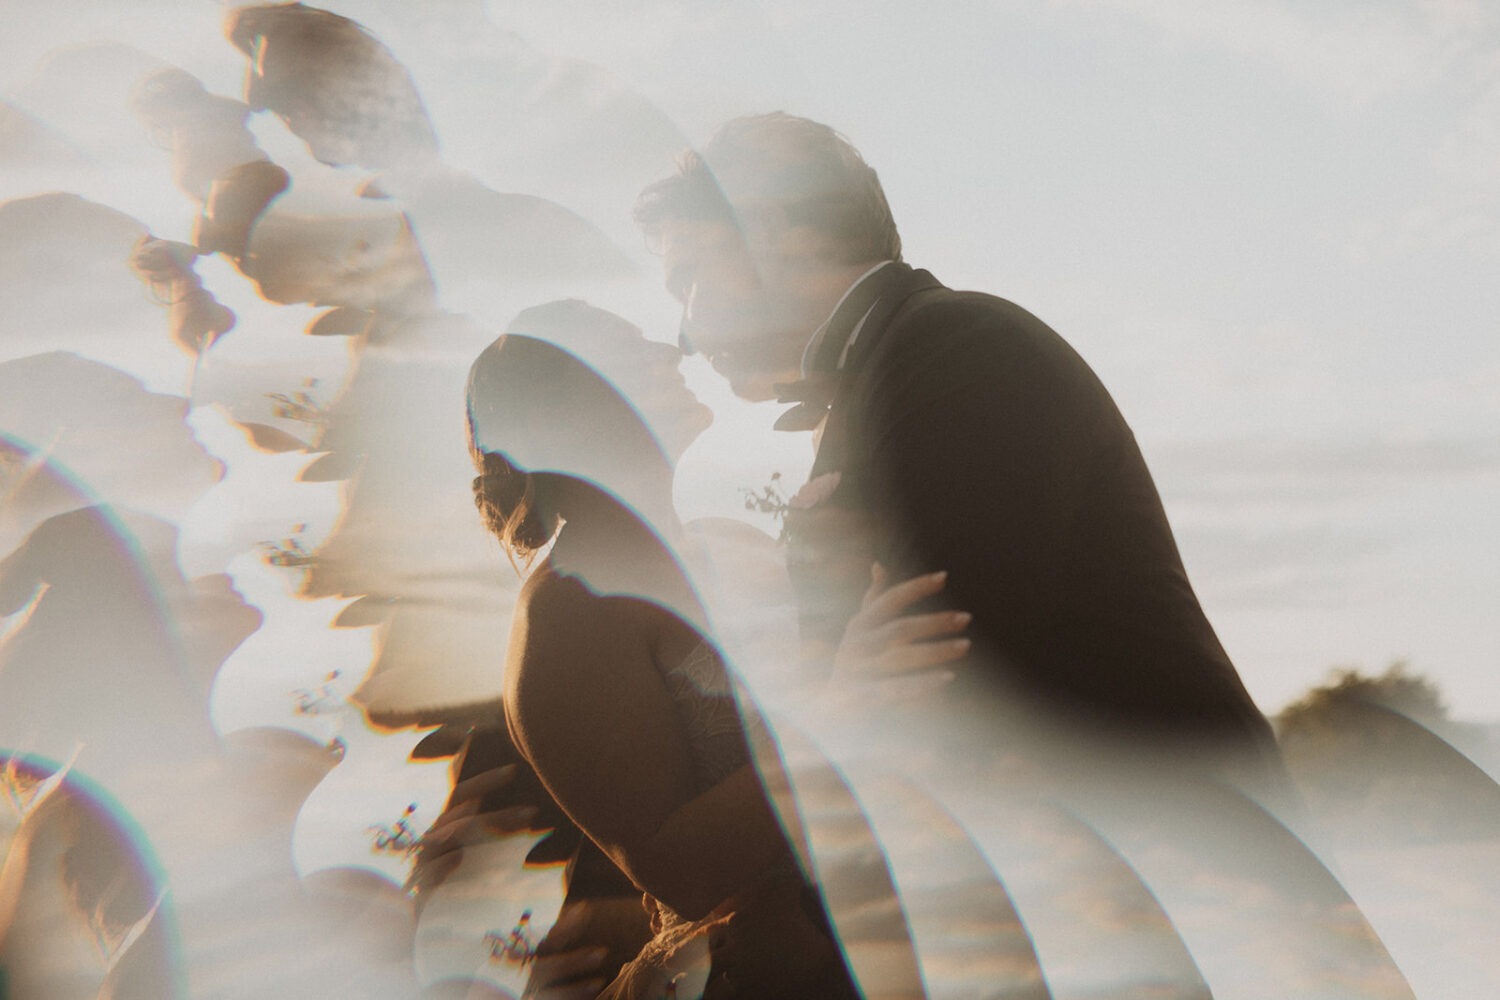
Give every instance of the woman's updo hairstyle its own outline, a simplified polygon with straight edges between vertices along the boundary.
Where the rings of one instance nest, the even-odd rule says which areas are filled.
[[[578,481],[613,495],[638,508],[650,484],[665,485],[670,496],[670,466],[650,430],[624,397],[588,364],[553,343],[509,332],[487,347],[471,366],[467,389],[467,411],[470,447],[479,475],[472,481],[475,503],[487,528],[501,541],[511,559],[524,567],[552,538],[569,515],[562,502],[565,481]]]
[[[510,558],[521,567],[528,565],[538,551],[550,541],[560,525],[560,516],[552,505],[546,476],[529,474],[515,468],[502,456],[493,452],[477,452],[474,460],[481,473],[472,480],[474,500],[484,525],[501,543]]]

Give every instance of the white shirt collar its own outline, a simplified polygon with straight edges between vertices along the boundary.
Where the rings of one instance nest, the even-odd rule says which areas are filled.
[[[803,379],[810,375],[809,365],[815,345],[819,343],[833,317],[857,287],[869,279],[877,272],[894,261],[883,259],[854,280],[837,301],[826,319],[816,328],[805,349],[801,360],[800,369]],[[839,359],[838,368],[842,367],[850,349],[857,338],[871,310],[867,310],[857,323]]]

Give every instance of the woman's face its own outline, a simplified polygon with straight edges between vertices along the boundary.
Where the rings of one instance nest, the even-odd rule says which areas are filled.
[[[675,345],[650,340],[641,335],[634,347],[639,358],[636,385],[621,381],[616,386],[636,407],[656,436],[665,453],[674,464],[691,443],[712,424],[713,414],[689,389],[680,370],[683,354]]]
[[[640,330],[623,323],[604,329],[593,323],[562,324],[553,336],[544,336],[588,363],[638,410],[667,456],[674,464],[689,445],[713,422],[712,412],[689,390],[680,370],[682,352],[674,345],[648,339]],[[524,325],[517,325],[518,332],[524,332]]]

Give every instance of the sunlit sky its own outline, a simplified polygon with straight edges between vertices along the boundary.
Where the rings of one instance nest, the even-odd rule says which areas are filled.
[[[734,114],[778,108],[828,121],[850,137],[882,175],[911,260],[951,285],[1000,293],[1039,314],[1081,351],[1115,395],[1144,445],[1208,612],[1262,708],[1273,712],[1340,663],[1379,669],[1398,657],[1439,682],[1458,716],[1499,719],[1500,529],[1500,284],[1491,276],[1500,257],[1500,10],[1482,1],[1187,4],[1147,0],[927,4],[660,0],[647,3],[487,3],[489,21],[539,56],[587,60],[657,108],[691,141]],[[483,90],[450,26],[479,13],[469,3],[330,2],[327,7],[364,22],[409,66],[437,124],[445,159],[504,191],[536,189],[578,209],[633,251],[627,200],[636,178],[601,185],[599,162],[566,167],[566,135],[534,169],[485,113]],[[12,11],[0,49],[0,88],[10,100],[104,159],[113,136],[107,111],[52,105],[30,85],[46,53],[81,41],[120,40],[191,70],[215,92],[237,95],[243,62],[219,34],[217,3],[51,4]],[[710,435],[684,465],[687,513],[734,509],[739,489],[804,460],[801,443],[769,442],[727,472]],[[191,207],[165,183],[140,184],[135,151],[114,171],[92,171],[85,194],[144,220],[162,235],[185,236]],[[658,339],[673,336],[671,302],[645,284],[630,314]],[[160,391],[181,391],[182,363],[168,348],[130,368]],[[727,426],[745,418],[701,365],[689,374]],[[12,171],[4,197],[44,190],[42,179]],[[567,75],[537,72],[535,88],[567,87]]]
[[[541,43],[595,59],[641,87],[697,135],[728,111],[777,105],[837,124],[881,171],[911,259],[952,285],[997,292],[1039,313],[1078,348],[1110,386],[1140,437],[1169,506],[1190,569],[1215,623],[1261,706],[1273,711],[1336,663],[1379,668],[1399,656],[1439,680],[1458,714],[1493,718],[1500,710],[1496,677],[1500,462],[1500,346],[1495,339],[1500,232],[1500,20],[1482,3],[1193,4],[1132,1],[946,5],[778,4],[685,23],[658,6],[655,31],[626,14],[570,18],[495,4],[492,11]],[[723,44],[739,29],[750,37],[741,48]]]
[[[1201,596],[1255,697],[1272,712],[1339,663],[1378,669],[1400,656],[1440,681],[1458,715],[1500,715],[1500,623],[1492,611],[1500,590],[1500,350],[1494,265],[1500,261],[1500,12],[1483,3],[1120,3],[967,3],[940,6],[851,3],[688,5],[490,5],[491,16],[541,47],[597,61],[657,102],[696,139],[732,113],[776,107],[822,119],[845,131],[882,175],[911,260],[952,285],[999,293],[1035,311],[1073,343],[1110,386],[1145,446]]]

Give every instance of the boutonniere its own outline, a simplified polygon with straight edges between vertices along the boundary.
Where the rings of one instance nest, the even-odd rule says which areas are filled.
[[[779,402],[797,404],[780,415],[773,428],[782,431],[807,431],[815,429],[826,417],[841,377],[837,372],[813,373],[798,381],[790,383],[780,383],[774,386]]]
[[[780,472],[772,473],[770,483],[758,490],[741,487],[745,510],[769,515],[781,525],[779,540],[785,542],[788,536],[788,521],[827,503],[837,489],[842,477],[842,472],[827,473],[810,479],[788,499],[782,491]]]
[[[771,515],[777,521],[782,520],[790,504],[781,492],[780,472],[772,472],[769,483],[758,491],[745,487],[740,487],[739,491],[743,496],[744,508],[748,511]]]
[[[820,475],[809,480],[787,502],[787,508],[794,510],[809,510],[827,502],[837,490],[842,478],[842,472],[836,471]]]

